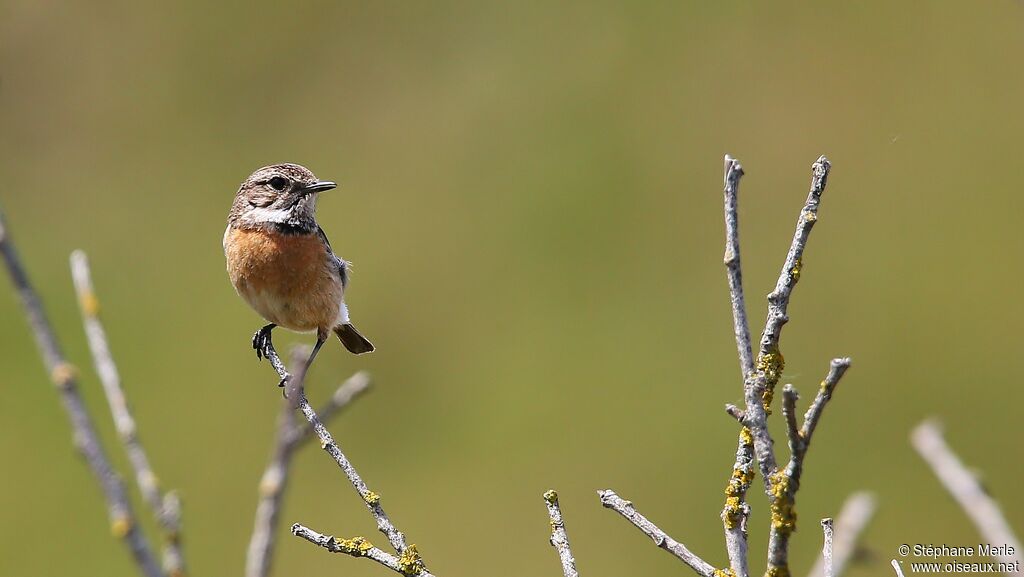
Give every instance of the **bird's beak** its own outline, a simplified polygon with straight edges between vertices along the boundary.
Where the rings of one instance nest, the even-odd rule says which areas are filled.
[[[336,188],[337,184],[335,182],[327,181],[319,181],[303,188],[301,193],[308,194],[317,193]]]

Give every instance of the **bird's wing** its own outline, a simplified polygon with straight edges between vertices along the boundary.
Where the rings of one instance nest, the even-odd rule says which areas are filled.
[[[317,229],[319,238],[322,240],[327,247],[330,256],[335,262],[339,276],[342,282],[343,288],[347,286],[349,278],[348,275],[348,263],[333,252],[328,238],[322,228],[318,226]]]

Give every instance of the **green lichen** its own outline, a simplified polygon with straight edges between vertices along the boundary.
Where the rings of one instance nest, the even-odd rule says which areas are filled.
[[[770,478],[771,508],[772,527],[780,533],[788,534],[795,531],[797,515],[794,506],[794,500],[790,488],[791,478],[784,472],[777,472]]]
[[[361,536],[357,536],[350,539],[339,539],[335,538],[336,549],[340,552],[356,557],[363,557],[374,547],[370,541]]]
[[[410,544],[400,556],[398,561],[399,565],[399,569],[402,574],[409,576],[416,575],[423,571],[425,567],[422,559],[418,552],[415,544]]]
[[[381,499],[379,495],[372,491],[367,490],[366,494],[364,496],[364,501],[370,505],[375,505],[379,504],[380,500]]]

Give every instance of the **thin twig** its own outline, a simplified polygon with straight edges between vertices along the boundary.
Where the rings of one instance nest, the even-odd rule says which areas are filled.
[[[112,533],[127,545],[142,573],[148,577],[161,577],[162,572],[147,540],[139,529],[129,500],[123,485],[110,463],[103,449],[90,416],[87,412],[78,390],[75,370],[65,359],[54,332],[46,316],[39,298],[21,263],[3,218],[0,213],[0,248],[6,269],[20,297],[45,366],[59,394],[72,426],[75,444],[99,483],[107,503]]]
[[[253,532],[250,540],[246,561],[245,577],[265,577],[270,574],[276,540],[276,530],[283,500],[289,477],[290,466],[295,452],[313,437],[311,427],[299,427],[296,422],[294,409],[286,398],[282,403],[272,458],[264,472],[259,485],[260,496],[256,512]],[[368,388],[370,384],[369,374],[360,371],[344,382],[321,409],[320,414],[325,422],[329,422],[338,412]]]
[[[319,438],[321,447],[333,458],[353,486],[376,521],[378,530],[385,535],[399,556],[399,561],[407,570],[406,574],[430,575],[426,571],[424,562],[418,553],[415,545],[407,545],[404,536],[392,523],[380,504],[381,498],[378,494],[370,490],[323,424],[320,418],[310,405],[306,396],[304,386],[306,363],[296,359],[295,365],[300,367],[293,375],[289,375],[272,344],[268,340],[265,352],[281,379],[287,381],[286,387],[287,397],[303,414],[315,434]],[[293,531],[302,525],[295,524]]]
[[[767,418],[775,388],[784,370],[784,359],[779,348],[782,328],[788,320],[787,311],[792,291],[800,277],[802,269],[802,258],[811,230],[816,222],[820,198],[825,188],[831,165],[826,157],[822,156],[812,166],[812,179],[807,199],[798,219],[793,239],[775,288],[768,296],[768,311],[765,327],[760,341],[754,376],[745,382],[745,402],[746,424],[750,428],[754,441],[754,449],[767,493],[772,494],[772,479],[778,470],[771,439],[767,426]]]
[[[858,492],[847,498],[840,510],[839,514],[834,523],[834,537],[832,553],[832,574],[837,577],[842,575],[853,556],[860,537],[874,514],[877,507],[876,499],[872,494],[865,492]],[[810,577],[821,577],[825,570],[825,559],[820,554],[809,574]]]
[[[579,577],[575,564],[575,560],[571,550],[558,499],[558,493],[554,490],[548,490],[543,496],[549,515],[551,532],[550,543],[556,550],[559,556],[563,571],[564,577]]]
[[[964,465],[946,442],[940,424],[933,420],[926,420],[915,428],[911,436],[912,444],[925,461],[930,465],[934,473],[973,522],[981,535],[989,545],[997,547],[995,557],[998,561],[1008,564],[1016,563],[1016,568],[1019,572],[1024,558],[1020,542],[1007,521],[998,504],[986,491],[976,477]]]
[[[712,577],[716,572],[716,568],[693,553],[681,543],[677,542],[636,510],[631,502],[621,498],[612,490],[598,491],[602,505],[620,514],[654,541],[657,546],[665,550],[682,561],[697,573],[705,577]]]
[[[117,432],[128,456],[143,500],[150,508],[164,535],[163,568],[170,577],[182,577],[186,574],[184,560],[181,548],[181,531],[180,508],[173,493],[163,494],[145,451],[138,437],[136,424],[131,414],[116,364],[111,353],[106,333],[98,315],[99,305],[92,281],[87,255],[79,250],[72,253],[70,260],[72,276],[94,365],[103,387]]]
[[[806,414],[802,428],[797,431],[795,414],[796,392],[790,385],[784,389],[784,409],[791,453],[787,467],[772,478],[772,490],[769,497],[772,520],[769,536],[768,557],[769,570],[788,572],[789,539],[796,528],[795,497],[800,485],[804,462],[813,433],[827,403],[831,400],[834,390],[850,365],[850,358],[840,358],[831,360],[829,372],[821,384],[815,398]]]
[[[292,459],[298,449],[312,438],[312,428],[308,426],[298,426],[295,419],[295,411],[287,399],[282,401],[282,407],[278,422],[278,432],[275,436],[273,454],[263,473],[259,486],[259,502],[256,507],[256,518],[246,560],[246,577],[264,577],[270,573],[276,536],[275,530],[281,515],[281,508],[284,501]],[[328,422],[342,409],[367,389],[370,385],[370,375],[360,371],[341,384],[319,413]]]
[[[824,561],[824,577],[834,577],[833,564],[833,518],[825,518],[821,520],[821,524],[823,531],[823,542],[822,557]]]
[[[754,369],[751,340],[742,284],[742,271],[740,261],[740,252],[738,214],[738,184],[744,172],[738,160],[726,154],[725,159],[724,190],[724,205],[726,232],[726,243],[724,261],[726,265],[735,335],[741,372],[741,379],[746,379]]]
[[[296,523],[291,527],[292,534],[324,548],[333,553],[343,553],[355,557],[364,557],[372,560],[398,573],[405,575],[416,575],[420,577],[434,577],[414,561],[410,563],[409,559],[417,556],[409,557],[408,550],[415,554],[415,545],[411,545],[405,554],[397,557],[372,545],[369,541],[362,537],[355,537],[351,539],[337,539],[332,536],[319,533],[300,524]]]

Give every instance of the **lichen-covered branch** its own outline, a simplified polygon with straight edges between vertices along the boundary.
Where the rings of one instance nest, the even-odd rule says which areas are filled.
[[[162,572],[149,544],[137,525],[135,516],[122,482],[115,472],[103,449],[92,421],[79,394],[75,370],[65,359],[55,334],[46,316],[41,302],[22,265],[2,214],[0,214],[0,253],[9,276],[20,298],[45,366],[56,388],[70,420],[75,444],[98,482],[106,500],[112,533],[126,544],[143,575],[150,577],[160,577]]]
[[[772,480],[778,469],[774,453],[772,440],[767,428],[767,420],[775,388],[782,374],[785,362],[779,347],[782,328],[788,321],[787,311],[792,291],[799,280],[803,266],[802,259],[811,230],[816,222],[819,202],[826,185],[831,164],[826,157],[822,156],[812,165],[812,179],[807,199],[798,219],[793,239],[775,288],[768,296],[768,310],[765,328],[761,337],[754,375],[746,380],[745,387],[745,407],[746,425],[750,428],[754,442],[754,450],[768,495],[773,493]]]
[[[934,473],[969,517],[988,544],[995,546],[1005,546],[996,557],[999,562],[1010,564],[1015,562],[1018,569],[1024,564],[1024,555],[1020,541],[1014,533],[997,503],[985,490],[974,474],[968,470],[945,441],[940,424],[933,420],[928,420],[916,427],[911,436],[912,443],[916,450],[931,467]]]
[[[284,398],[279,419],[272,458],[264,472],[259,485],[259,499],[255,516],[254,527],[247,552],[245,577],[266,577],[270,573],[276,541],[276,531],[281,508],[288,481],[291,462],[296,451],[313,437],[312,428],[308,426],[297,426],[294,409],[288,400]],[[370,386],[369,374],[360,371],[344,382],[318,412],[326,423]]]
[[[164,539],[163,568],[170,577],[183,577],[186,573],[181,547],[181,533],[180,504],[173,492],[165,494],[160,490],[158,479],[153,471],[146,453],[138,437],[136,424],[131,414],[116,364],[111,353],[106,333],[98,315],[99,302],[94,289],[87,257],[83,251],[74,251],[70,259],[72,276],[94,365],[103,387],[117,432],[128,456],[143,500],[148,506],[162,531]]]
[[[434,577],[422,567],[422,563],[415,551],[415,545],[410,545],[406,552],[398,556],[393,555],[372,545],[367,539],[359,536],[348,539],[338,539],[333,536],[322,534],[297,523],[292,526],[292,534],[304,539],[333,553],[341,553],[356,557],[363,557],[374,561],[402,575],[425,577]]]
[[[816,425],[840,380],[850,365],[850,358],[840,358],[831,360],[829,373],[822,382],[800,429],[796,426],[795,408],[798,395],[791,385],[785,386],[783,408],[786,421],[791,452],[789,461],[785,469],[776,473],[771,480],[772,490],[769,497],[770,507],[772,515],[768,551],[768,575],[788,575],[788,562],[789,540],[796,526],[795,497],[800,485],[804,462]]]
[[[558,493],[554,490],[548,490],[543,496],[549,514],[551,534],[550,543],[556,550],[559,556],[563,571],[564,577],[579,577],[575,564],[575,560],[570,547],[558,499]]]
[[[821,524],[823,531],[823,547],[822,551],[823,565],[823,571],[824,577],[834,577],[833,562],[833,518],[826,518],[821,520]]]
[[[689,550],[686,546],[671,538],[663,531],[636,510],[631,502],[623,499],[611,490],[603,490],[598,492],[602,505],[617,512],[654,541],[657,546],[665,550],[682,561],[697,573],[705,577],[711,577],[720,573],[717,569]]]
[[[841,576],[854,554],[859,539],[875,512],[877,505],[875,497],[868,492],[859,492],[850,496],[844,503],[834,523],[834,534],[832,546],[832,573],[833,577]],[[824,555],[819,555],[808,577],[820,577],[824,574],[826,563]]]

